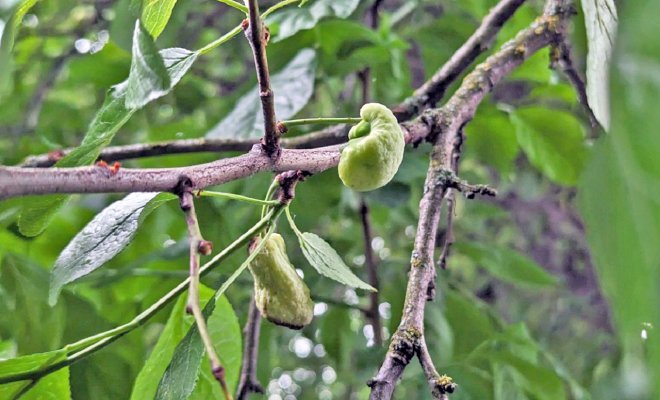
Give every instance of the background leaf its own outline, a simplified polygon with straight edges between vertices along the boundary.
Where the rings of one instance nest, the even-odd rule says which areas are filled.
[[[161,34],[170,18],[173,9],[176,4],[177,0],[146,0],[143,4],[142,15],[141,19],[146,29],[150,35],[156,38]]]
[[[27,12],[39,1],[37,0],[22,0],[16,7],[13,14],[4,26],[4,29],[0,30],[0,100],[8,90],[10,84],[11,76],[13,69],[12,52],[16,36],[22,21]]]
[[[638,399],[657,397],[660,393],[660,336],[657,331],[660,324],[660,293],[657,289],[657,283],[660,279],[660,247],[657,242],[660,237],[660,164],[656,161],[660,150],[660,138],[657,134],[660,118],[656,105],[660,90],[660,81],[657,73],[660,69],[660,44],[652,38],[660,34],[658,25],[651,22],[660,10],[660,4],[654,1],[626,2],[620,10],[619,36],[615,52],[612,73],[612,117],[610,134],[599,139],[580,182],[580,211],[586,223],[587,236],[595,261],[603,291],[612,304],[613,318],[624,352],[620,375],[616,376],[616,384],[622,387],[623,397]],[[647,341],[641,338],[642,331],[648,334]]]
[[[273,26],[277,32],[273,39],[275,42],[280,41],[292,36],[302,30],[313,28],[322,18],[331,17],[346,18],[351,14],[359,4],[359,0],[313,0],[300,7],[288,7],[273,14],[267,18],[268,25]]]
[[[154,209],[165,202],[177,198],[169,193],[133,193],[107,207],[92,220],[67,246],[62,252],[55,263],[52,271],[49,295],[49,301],[51,305],[55,303],[63,285],[73,281],[92,272],[114,257],[130,243],[135,235],[141,221],[147,215]]]
[[[584,135],[583,128],[578,120],[572,115],[566,112],[538,107],[527,107],[518,109],[511,113],[510,117],[516,131],[516,135],[520,146],[532,164],[552,180],[563,185],[575,185],[582,168],[587,152],[584,142]]]
[[[316,64],[315,59],[316,55],[314,50],[308,49],[303,49],[281,70],[271,76],[271,85],[275,98],[275,109],[278,120],[284,120],[293,116],[305,106],[311,97],[314,87],[314,81]],[[260,99],[257,86],[240,99],[233,110],[221,121],[205,135],[211,138],[257,138],[263,135],[263,117]]]
[[[208,385],[212,383],[217,390],[216,399],[220,393],[217,381],[199,380],[203,368],[210,369],[210,365],[204,356],[204,348],[196,326],[194,324],[188,331],[186,335],[176,347],[171,361],[160,381],[156,394],[155,400],[174,399],[178,400],[191,398],[193,391],[197,391],[199,385]],[[203,311],[204,315],[207,319],[208,329],[226,373],[226,381],[230,391],[233,392],[237,384],[241,366],[242,342],[242,335],[238,321],[230,304],[224,296],[218,299],[210,298]]]
[[[38,400],[42,399],[47,400],[71,399],[71,395],[69,385],[69,367],[59,370],[40,379],[38,383],[24,395],[20,399]],[[41,353],[0,361],[0,378],[17,373],[33,371],[66,359],[66,354],[62,351],[52,351],[54,352]],[[0,385],[0,398],[5,399],[12,399],[32,381],[21,381]]]
[[[610,124],[610,106],[609,73],[616,36],[617,25],[618,21],[616,5],[614,0],[582,0],[581,3],[583,12],[588,42],[588,50],[586,62],[587,94],[589,104],[601,125],[607,130]]]
[[[481,266],[497,277],[508,282],[520,285],[538,287],[549,286],[557,284],[557,279],[532,260],[516,251],[507,248],[490,245],[485,245],[475,242],[471,243],[465,242],[458,242],[455,245],[457,251],[470,257]]]
[[[182,339],[193,323],[195,319],[185,313],[188,295],[183,293],[179,298],[172,311],[149,357],[146,361],[137,378],[131,396],[131,400],[151,399],[155,396],[159,382],[165,371],[175,351],[176,346]],[[207,301],[212,293],[210,290],[206,289],[200,292],[200,301],[202,304]]]

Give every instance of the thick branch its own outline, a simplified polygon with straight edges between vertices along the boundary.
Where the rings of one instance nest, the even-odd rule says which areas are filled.
[[[432,107],[443,97],[446,90],[458,77],[480,54],[489,49],[497,34],[505,22],[509,20],[525,0],[503,0],[490,10],[478,28],[470,37],[451,57],[432,77],[432,78],[414,92],[413,96],[408,99],[401,105],[393,110],[399,121],[404,121],[417,114],[426,108]]]
[[[187,176],[193,182],[193,189],[197,190],[250,176],[264,171],[282,172],[292,170],[300,170],[316,173],[335,167],[339,163],[340,146],[330,146],[305,150],[293,149],[282,149],[279,160],[273,161],[261,151],[261,146],[256,145],[246,154],[209,163],[177,168],[132,169],[122,168],[116,171],[97,166],[69,168],[28,168],[0,166],[0,200],[12,197],[28,195],[65,193],[155,192],[168,191],[173,192],[181,176]],[[418,118],[402,126],[407,143],[417,144],[431,131],[426,119]],[[310,137],[311,141],[333,140],[334,133]],[[298,145],[304,146],[310,142],[301,140]],[[290,141],[295,144],[295,138]]]
[[[263,141],[263,148],[265,152],[270,158],[275,159],[280,155],[279,141],[280,133],[277,127],[277,120],[275,112],[274,95],[270,85],[270,81],[266,51],[266,45],[268,41],[268,31],[264,27],[259,12],[258,0],[248,0],[247,3],[249,11],[249,25],[245,26],[245,33],[252,48],[257,75],[265,129]]]
[[[369,383],[372,388],[371,399],[391,399],[395,384],[414,355],[420,356],[420,343],[423,343],[424,313],[428,287],[435,274],[434,257],[435,243],[442,201],[450,187],[446,178],[446,170],[452,170],[460,156],[463,139],[463,128],[473,117],[477,107],[491,89],[516,67],[541,48],[555,43],[570,13],[565,1],[550,1],[543,16],[509,42],[466,77],[460,87],[443,108],[425,113],[427,120],[434,122],[432,135],[434,143],[423,196],[420,202],[420,215],[411,262],[411,267],[404,306],[404,310],[398,330],[394,333],[390,347],[383,363],[377,374]]]

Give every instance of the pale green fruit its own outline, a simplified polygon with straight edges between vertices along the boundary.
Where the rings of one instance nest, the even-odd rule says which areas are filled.
[[[287,255],[284,240],[280,234],[272,234],[268,239],[263,249],[250,264],[249,268],[254,278],[255,300],[257,307],[263,316],[273,323],[295,329],[300,329],[310,323],[313,317],[314,302],[312,301],[308,287],[296,272]]]
[[[339,177],[346,186],[358,191],[371,191],[386,185],[396,173],[403,159],[405,143],[403,133],[396,118],[388,108],[378,103],[370,103],[362,106],[359,114],[363,120],[349,130],[349,143],[342,149],[338,167]]]

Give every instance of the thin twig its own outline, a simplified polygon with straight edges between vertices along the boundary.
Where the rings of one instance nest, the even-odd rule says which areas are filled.
[[[199,138],[197,139],[187,139],[106,147],[101,152],[98,159],[110,162],[139,158],[187,153],[242,151],[248,151],[259,141],[255,139],[225,139]],[[339,125],[296,137],[283,139],[281,143],[283,147],[293,149],[306,149],[338,144],[346,142],[348,130],[345,125]],[[57,161],[71,152],[75,148],[67,148],[40,155],[28,156],[20,166],[25,167],[49,167],[54,165]],[[286,124],[290,121],[282,121]]]
[[[241,400],[247,399],[250,393],[264,393],[264,390],[257,378],[256,370],[258,355],[261,317],[253,296],[251,300],[247,320],[243,332],[245,342],[241,372],[240,378],[237,390],[236,399]]]
[[[253,52],[254,60],[258,79],[259,91],[264,119],[264,125],[263,150],[273,161],[279,157],[280,149],[279,141],[280,137],[280,132],[277,126],[277,121],[275,110],[274,95],[270,85],[270,80],[266,50],[266,45],[269,38],[268,30],[264,28],[263,23],[259,14],[258,0],[247,0],[249,12],[249,24],[244,24],[245,33]]]
[[[481,54],[489,49],[504,23],[510,19],[518,8],[523,4],[525,0],[502,0],[484,17],[481,24],[470,37],[451,57],[432,77],[432,78],[414,92],[413,96],[393,110],[399,121],[409,120],[411,116],[416,115],[428,107],[433,107],[438,101],[442,99],[446,90],[471,63]]]
[[[433,363],[424,337],[420,338],[418,353],[418,358],[423,370],[430,388],[433,398],[437,400],[447,400],[448,398],[447,394],[450,394],[454,392],[457,386],[449,376],[445,375],[440,375],[437,371]]]
[[[232,396],[228,389],[225,379],[224,368],[215,350],[212,339],[207,328],[206,321],[201,309],[199,295],[200,273],[200,254],[207,255],[213,251],[210,242],[204,240],[200,231],[194,205],[194,196],[191,188],[193,184],[186,178],[182,178],[180,186],[180,206],[184,214],[189,234],[190,250],[190,278],[187,307],[187,310],[193,314],[198,330],[211,364],[212,373],[221,386],[225,399],[231,400]]]
[[[393,335],[389,349],[377,374],[367,383],[372,389],[370,399],[391,399],[395,386],[405,368],[414,356],[423,357],[428,369],[432,362],[423,349],[424,313],[430,280],[435,276],[434,253],[442,201],[450,187],[446,171],[456,164],[461,152],[464,139],[463,128],[473,117],[479,104],[495,85],[533,54],[542,48],[556,43],[561,34],[566,28],[566,22],[571,14],[566,0],[550,0],[543,15],[479,66],[465,78],[461,86],[442,109],[424,114],[431,130],[428,136],[432,138],[434,144],[420,207],[419,221],[411,261],[411,267],[401,321],[397,330]]]
[[[374,345],[381,347],[383,342],[381,320],[379,313],[379,295],[378,290],[380,286],[377,271],[377,261],[375,257],[371,243],[372,243],[371,221],[369,215],[369,207],[364,198],[361,198],[360,213],[362,225],[365,250],[365,263],[367,270],[369,284],[377,290],[369,293],[370,298],[369,311],[367,315],[373,328],[374,334]]]
[[[35,91],[26,108],[26,115],[23,123],[22,130],[24,132],[29,132],[35,129],[37,126],[42,107],[48,93],[53,87],[57,79],[61,74],[68,60],[78,52],[73,47],[61,55],[54,59],[51,70],[47,73]]]
[[[585,81],[582,75],[575,66],[575,63],[573,59],[572,50],[567,38],[563,37],[562,39],[554,49],[551,60],[554,67],[558,67],[564,74],[569,82],[574,88],[579,102],[588,118],[591,126],[591,138],[597,138],[604,130],[594,113],[589,103]]]

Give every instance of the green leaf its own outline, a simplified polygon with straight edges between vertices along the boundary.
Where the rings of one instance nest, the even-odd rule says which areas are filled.
[[[617,25],[617,13],[615,0],[582,0],[581,4],[584,15],[588,44],[588,50],[586,64],[587,92],[588,102],[596,117],[604,128],[608,130],[610,121],[609,80],[609,72],[616,35]]]
[[[1,100],[8,91],[13,68],[13,64],[12,51],[14,46],[15,38],[20,27],[22,21],[27,12],[36,4],[38,0],[22,0],[15,9],[13,13],[5,25],[3,30],[0,30],[0,98]]]
[[[619,32],[611,74],[612,111],[610,132],[595,145],[580,182],[579,208],[586,225],[586,233],[602,289],[611,306],[613,321],[622,346],[622,373],[614,385],[625,388],[626,393],[637,394],[636,398],[658,398],[660,394],[660,309],[660,292],[657,287],[660,280],[660,202],[658,198],[660,191],[660,137],[657,133],[660,121],[657,103],[660,96],[660,60],[660,43],[656,39],[660,33],[660,26],[654,21],[660,13],[660,3],[653,1],[637,1],[624,3],[619,10]],[[643,341],[639,336],[646,323],[653,324],[654,330],[647,327],[648,339]]]
[[[172,358],[177,344],[181,341],[193,322],[192,317],[186,316],[185,309],[187,302],[187,294],[183,294],[179,299],[173,308],[169,318],[155,346],[136,379],[131,396],[131,400],[153,399],[156,393],[158,384],[166,369],[169,362]],[[200,298],[200,302],[207,301],[209,296],[205,296],[204,298]],[[208,290],[202,290],[203,294],[207,294]]]
[[[148,33],[156,39],[164,29],[170,19],[173,9],[176,4],[177,0],[146,0],[143,4],[142,15],[141,19]]]
[[[47,270],[26,256],[33,256],[31,251],[25,255],[13,254],[5,254],[0,272],[0,287],[2,291],[0,307],[0,315],[5,316],[0,323],[5,330],[10,328],[19,354],[27,354],[44,352],[60,346],[66,329],[66,307],[63,303],[50,308],[46,303],[49,275]],[[22,246],[21,242],[12,240],[10,245],[17,253]],[[38,335],[34,332],[48,332],[48,335]],[[6,243],[9,237],[5,236],[1,239]]]
[[[573,115],[566,112],[539,107],[525,107],[513,111],[510,116],[512,122],[516,130],[517,141],[532,164],[549,178],[560,184],[570,186],[575,185],[582,169],[587,152],[584,142],[584,134],[583,127]]]
[[[133,38],[131,67],[127,83],[125,104],[126,108],[133,109],[137,109],[142,107],[151,101],[160,97],[168,93],[171,86],[171,80],[165,65],[151,36],[138,20],[135,26]]]
[[[367,290],[376,291],[376,289],[361,280],[356,276],[344,262],[337,252],[324,240],[316,234],[305,232],[298,236],[301,249],[306,259],[320,274],[343,284],[353,287]]]
[[[51,272],[51,281],[49,293],[49,302],[52,306],[57,302],[57,298],[64,285],[90,273],[96,270],[124,249],[133,239],[142,220],[153,210],[165,202],[177,198],[171,193],[133,193],[107,207],[83,228],[69,243],[59,256]]]
[[[480,107],[474,120],[465,127],[470,145],[465,147],[468,153],[474,152],[479,161],[490,165],[497,168],[500,172],[505,173],[509,172],[513,166],[513,162],[518,154],[519,150],[519,146],[516,137],[515,129],[510,120],[504,113],[492,107]]]
[[[508,384],[517,387],[522,387],[529,394],[540,400],[559,400],[567,398],[564,385],[560,378],[551,370],[534,363],[528,361],[520,357],[514,353],[502,350],[493,350],[486,355],[490,361],[494,363],[494,367],[505,365],[512,368],[509,369],[513,381],[509,380]]]
[[[453,333],[454,341],[454,355],[456,358],[470,353],[481,343],[489,338],[495,330],[495,324],[477,298],[464,296],[450,289],[446,294],[444,309],[444,313]]]
[[[300,7],[289,7],[270,16],[267,19],[268,24],[277,32],[273,39],[274,43],[292,36],[300,31],[312,28],[323,18],[330,17],[347,18],[356,8],[360,0],[314,0]]]
[[[308,49],[303,49],[279,72],[271,76],[271,85],[274,95],[275,109],[278,119],[283,120],[290,118],[303,108],[309,100],[313,92],[316,66],[316,54],[314,50]],[[255,87],[240,99],[233,110],[221,121],[205,135],[211,138],[241,138],[248,139],[262,137],[264,124],[258,87]]]
[[[129,80],[122,82],[109,90],[104,103],[93,119],[83,140],[81,145],[55,164],[56,167],[73,167],[91,164],[97,159],[102,149],[110,143],[116,133],[128,120],[137,109],[129,109],[125,105],[130,76]],[[48,195],[36,197],[27,198],[19,219],[19,231],[26,236],[37,236],[43,232],[59,209],[65,204],[69,197],[65,195]],[[196,60],[198,53],[181,48],[168,48],[160,51],[160,55],[169,74],[170,90],[178,83]],[[152,97],[149,101],[156,99]]]
[[[174,354],[158,385],[155,399],[159,400],[170,399],[182,400],[192,398],[191,395],[201,389],[197,388],[200,384],[204,385],[213,384],[217,393],[213,398],[219,398],[219,383],[199,379],[200,375],[204,373],[201,369],[210,367],[208,363],[203,363],[204,355],[204,348],[196,326],[193,325],[175,349]],[[241,340],[242,335],[238,321],[231,305],[225,297],[221,295],[219,299],[211,298],[204,308],[203,313],[208,320],[209,331],[226,373],[225,378],[230,391],[233,392],[237,384],[240,372],[242,348]]]
[[[484,245],[476,243],[459,242],[454,245],[457,251],[468,256],[481,266],[500,279],[515,284],[525,286],[538,287],[551,286],[557,284],[557,279],[532,260],[516,251],[508,248],[491,245]]]
[[[69,385],[69,368],[63,368],[40,379],[36,385],[30,389],[27,393],[20,397],[21,399],[38,400],[40,399],[49,400],[71,399],[71,395]],[[4,377],[10,376],[19,373],[26,373],[36,371],[53,364],[66,359],[66,355],[63,350],[59,350],[45,353],[41,353],[0,361],[0,381]],[[0,385],[0,399],[12,399],[30,384],[31,380],[25,380]]]
[[[459,388],[449,397],[453,400],[470,400],[474,399],[485,400],[493,400],[493,386],[492,377],[490,373],[482,369],[462,363],[442,366],[442,373],[452,377],[455,382],[459,383]]]
[[[352,331],[350,325],[350,315],[348,309],[336,307],[331,307],[329,311],[322,317],[320,325],[320,341],[323,345],[329,357],[335,361],[335,368],[339,371],[348,371],[350,367],[351,355],[355,341],[355,336]]]

